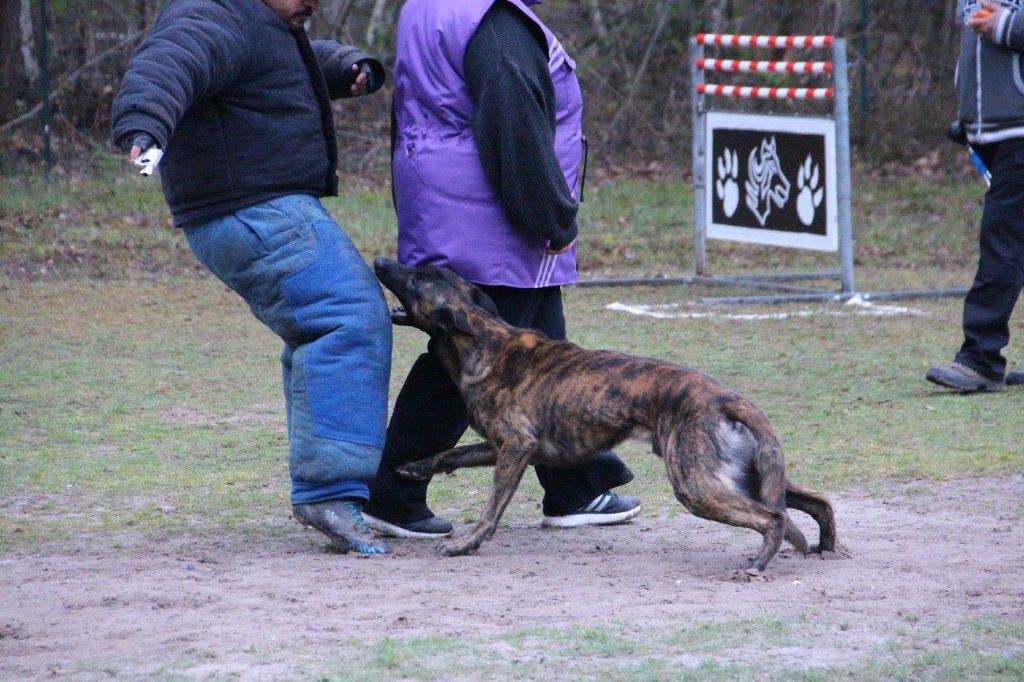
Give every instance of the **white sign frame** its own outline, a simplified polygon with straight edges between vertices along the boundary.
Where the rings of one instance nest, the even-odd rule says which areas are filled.
[[[830,117],[785,116],[719,111],[706,111],[705,116],[705,177],[708,189],[705,193],[706,238],[818,251],[835,252],[839,250],[839,231],[837,165],[836,160],[836,120]],[[774,132],[820,135],[825,138],[825,164],[824,175],[826,226],[826,235],[742,227],[714,222],[713,203],[716,199],[714,188],[716,159],[712,156],[714,131],[723,129],[764,132],[768,136]],[[796,191],[789,196],[789,201],[795,201]]]

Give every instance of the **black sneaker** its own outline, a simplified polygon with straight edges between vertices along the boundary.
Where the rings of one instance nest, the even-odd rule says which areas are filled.
[[[1005,384],[1008,386],[1024,385],[1024,370],[1015,370],[1017,371],[1012,371],[1006,374],[1005,379]]]
[[[973,369],[955,361],[951,365],[943,367],[933,367],[926,373],[926,379],[931,382],[964,393],[984,391],[1001,391],[1005,386],[1005,382],[990,380]]]
[[[369,514],[363,514],[366,524],[372,529],[385,536],[399,538],[438,538],[450,535],[453,529],[452,522],[433,516],[429,517],[420,521],[399,523],[395,522],[389,522]]]
[[[600,495],[587,505],[575,512],[564,515],[544,515],[542,521],[542,527],[571,528],[587,525],[612,525],[626,522],[639,514],[642,508],[641,502],[638,498],[630,496],[622,496],[608,492]]]
[[[363,554],[384,554],[387,550],[386,546],[373,536],[361,513],[362,503],[350,500],[331,500],[319,503],[292,505],[293,515],[302,525],[313,528],[325,534],[340,547],[343,552],[352,551]]]

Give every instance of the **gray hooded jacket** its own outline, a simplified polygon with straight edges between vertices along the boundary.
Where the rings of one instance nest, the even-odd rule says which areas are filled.
[[[963,25],[959,60],[957,65],[956,84],[958,99],[958,118],[965,124],[970,142],[977,144],[987,144],[1014,137],[1024,137],[1024,74],[1022,70],[1021,55],[1024,50],[1024,0],[1000,0],[1003,9],[990,39],[982,37],[966,25],[966,19],[981,9],[980,0],[958,0],[957,17]]]

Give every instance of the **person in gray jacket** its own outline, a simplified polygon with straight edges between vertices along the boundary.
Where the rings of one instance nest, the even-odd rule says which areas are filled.
[[[962,392],[997,391],[1008,385],[1024,385],[1024,371],[1006,372],[1006,361],[1001,352],[1009,340],[1009,321],[1024,283],[1024,72],[1021,59],[1024,52],[1024,0],[1001,0],[1001,4],[975,0],[959,0],[957,17],[963,22],[960,53],[957,69],[958,118],[966,130],[967,137],[991,172],[991,184],[986,194],[980,226],[980,249],[977,273],[964,302],[963,319],[964,342],[951,365],[931,368],[926,374],[927,381]]]

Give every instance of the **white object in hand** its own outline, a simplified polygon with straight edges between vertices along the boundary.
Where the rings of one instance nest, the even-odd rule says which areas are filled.
[[[140,167],[140,175],[147,177],[151,176],[162,158],[164,152],[159,148],[154,146],[147,150],[134,161],[134,165]]]

